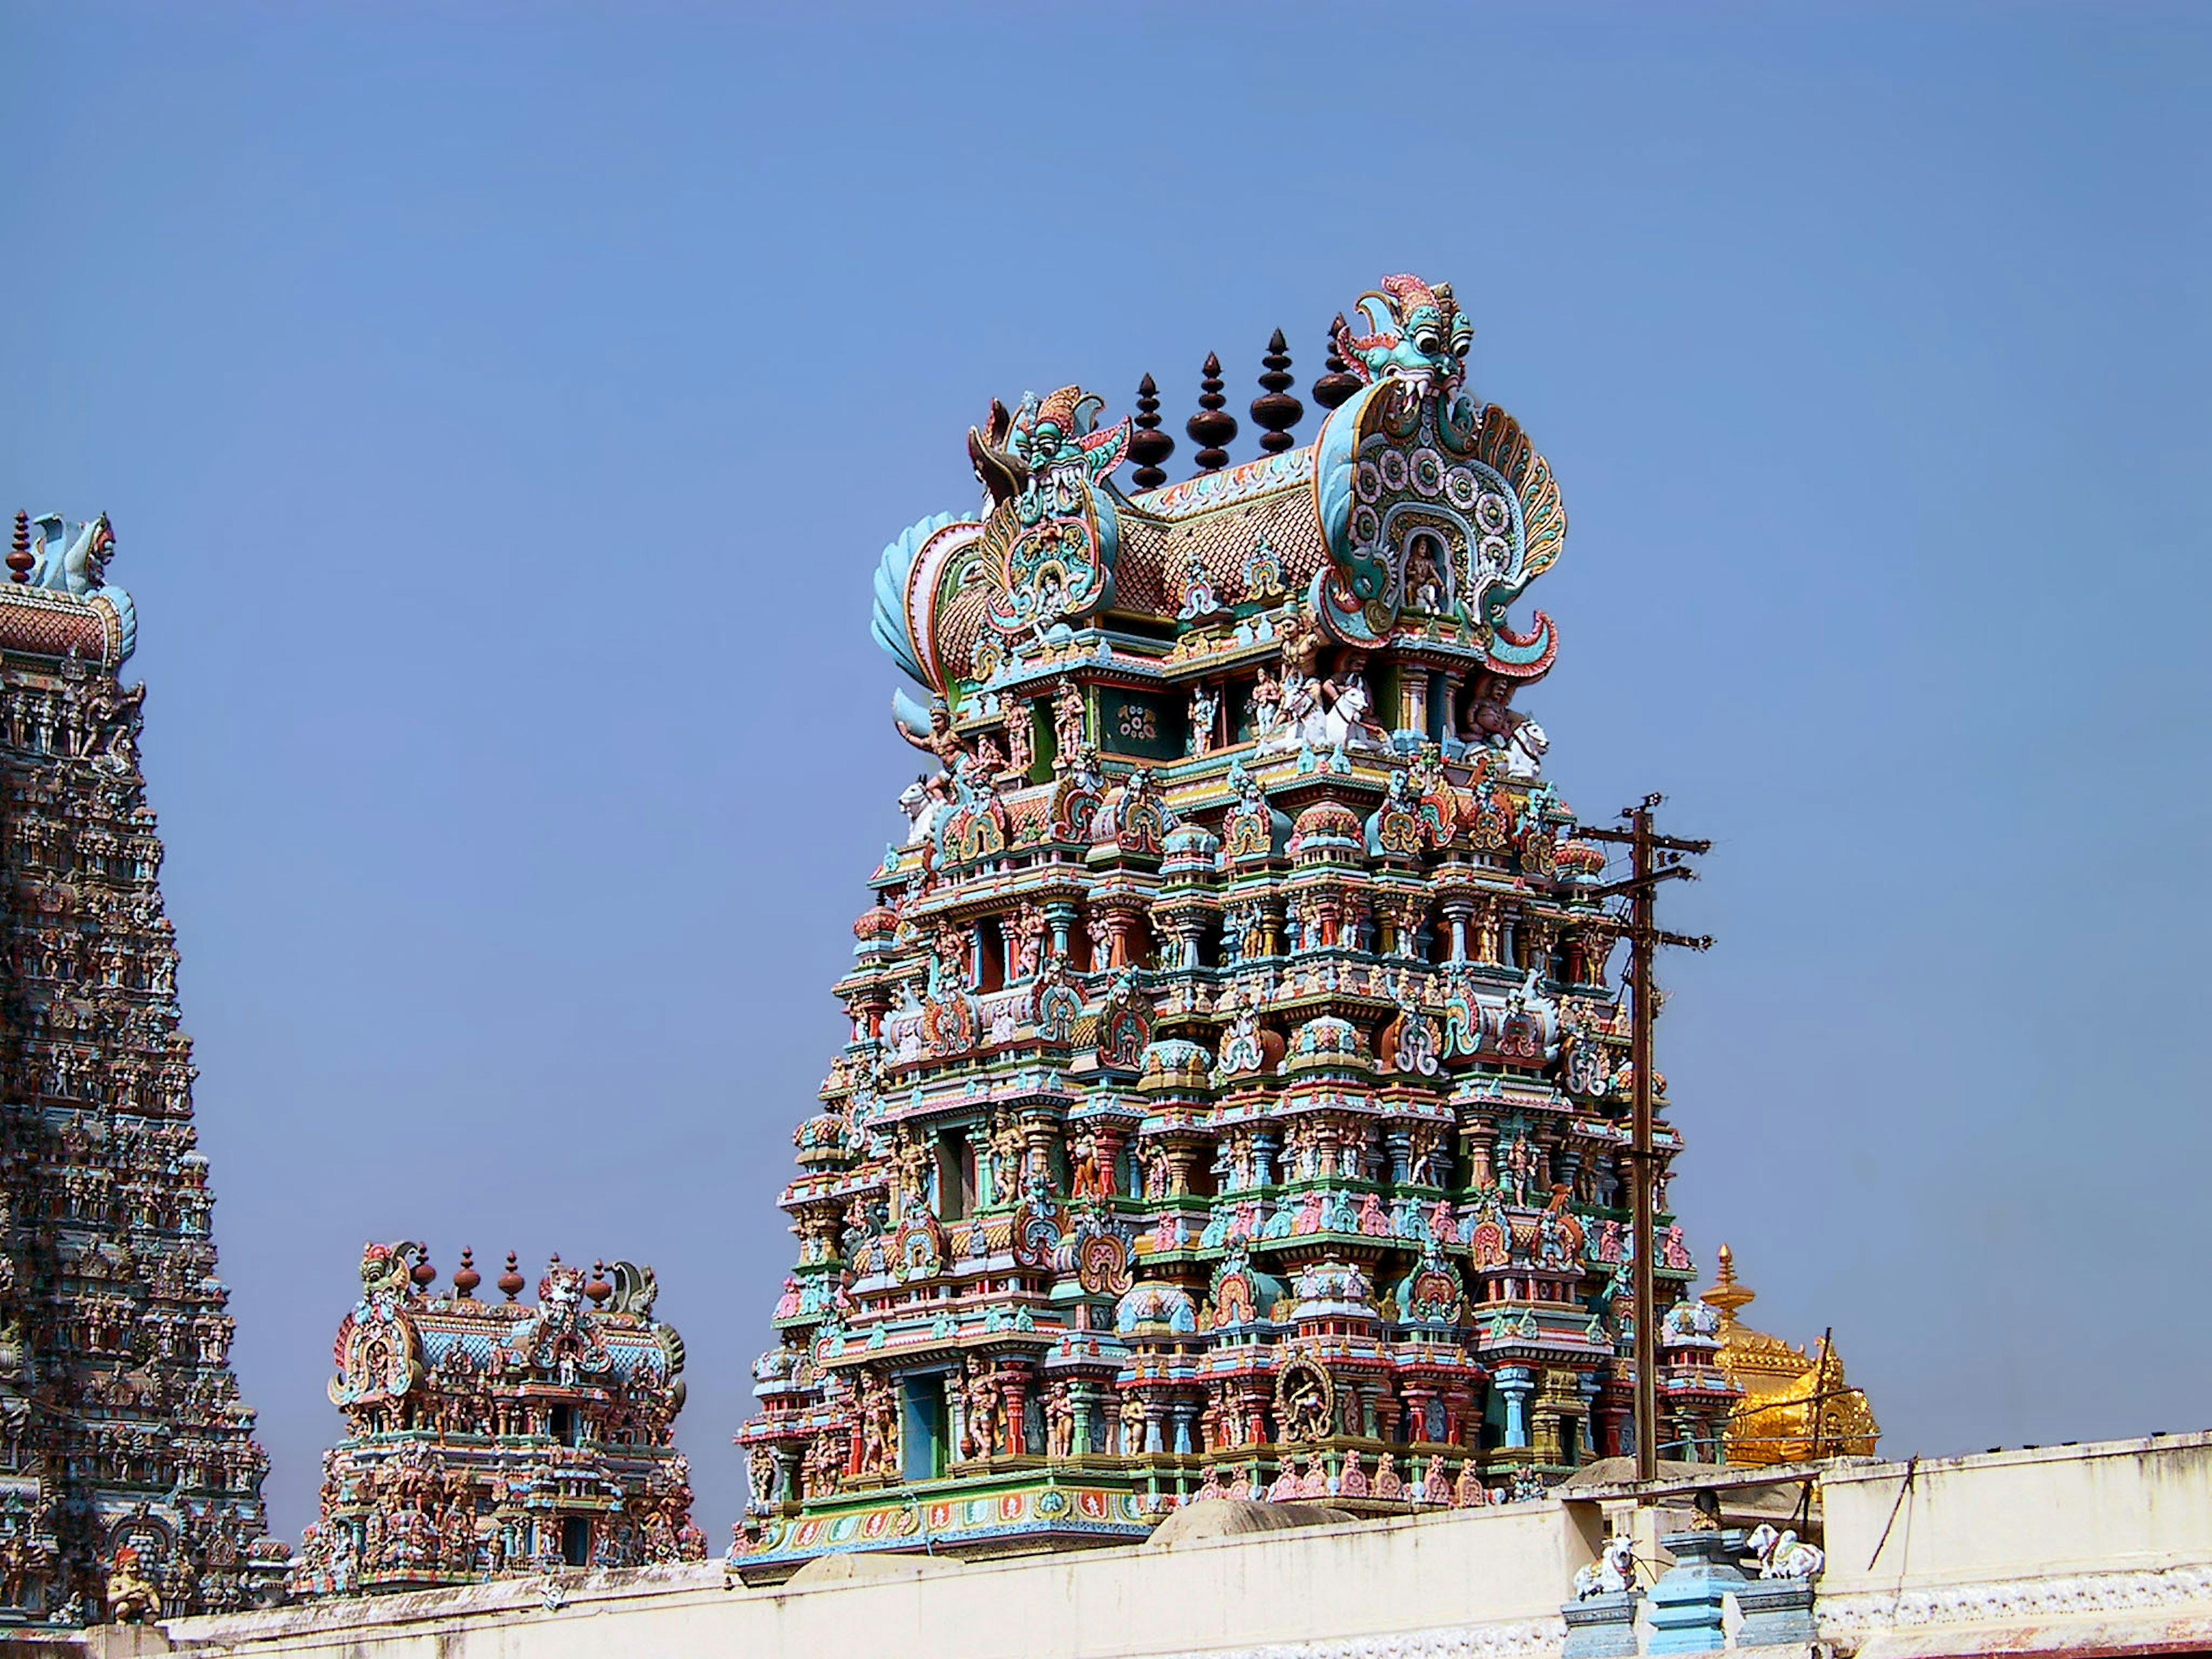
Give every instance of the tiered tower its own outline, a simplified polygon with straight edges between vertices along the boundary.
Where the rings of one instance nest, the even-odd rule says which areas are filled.
[[[437,1273],[419,1243],[367,1246],[361,1266],[363,1297],[339,1328],[331,1396],[345,1418],[346,1437],[326,1455],[319,1521],[307,1529],[293,1583],[301,1595],[321,1595],[420,1589],[574,1568],[633,1566],[704,1558],[704,1538],[691,1522],[689,1462],[674,1447],[672,1425],[686,1395],[684,1343],[673,1328],[653,1317],[657,1276],[629,1262],[594,1263],[589,1273],[551,1258],[533,1305],[517,1300],[526,1284],[511,1253],[497,1284],[502,1301],[477,1298],[481,1278],[466,1250],[445,1296],[432,1292]]]
[[[228,1362],[233,1327],[209,1226],[213,1199],[192,1121],[191,1041],[179,1028],[175,948],[156,880],[163,853],[136,757],[143,686],[124,690],[117,676],[136,639],[131,597],[105,579],[114,537],[105,516],[84,525],[18,514],[0,599],[0,769],[5,782],[0,850],[6,921],[0,963],[0,1620],[70,1622],[100,1614],[113,1577],[126,1584],[136,1611],[172,1614],[236,1607],[283,1579],[284,1551],[266,1540],[260,1487],[266,1464]]]
[[[1067,386],[969,433],[982,510],[924,520],[887,548],[876,581],[875,635],[930,700],[896,699],[901,727],[937,764],[904,794],[909,833],[885,854],[840,994],[852,1030],[796,1139],[802,1172],[783,1195],[801,1244],[756,1374],[763,1411],[744,1425],[753,1498],[736,1561],[765,1578],[826,1551],[878,1547],[975,1553],[1139,1536],[1176,1503],[1218,1494],[1321,1499],[1352,1511],[1495,1502],[1632,1447],[1626,1106],[1630,1012],[1607,971],[1621,924],[1595,894],[1607,860],[1540,773],[1547,738],[1515,701],[1553,665],[1556,631],[1542,611],[1516,629],[1508,611],[1561,551],[1565,522],[1553,472],[1510,415],[1462,391],[1470,328],[1449,288],[1397,276],[1359,303],[1369,333],[1336,323],[1318,436],[1300,447],[1279,333],[1253,413],[1264,454],[1231,468],[1217,362],[1189,429],[1210,471],[1126,495],[1112,478],[1127,453],[1155,479],[1170,450],[1147,376],[1138,424],[1097,425],[1101,398]],[[1680,1301],[1660,1332],[1662,1454],[1712,1459],[1738,1391],[1717,1364],[1717,1310]],[[1693,1277],[1680,1228],[1662,1213],[1657,1274],[1671,1302]],[[1660,1122],[1658,1189],[1680,1141]]]

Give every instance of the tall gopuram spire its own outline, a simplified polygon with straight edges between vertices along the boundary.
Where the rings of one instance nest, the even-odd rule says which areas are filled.
[[[1628,1012],[1608,966],[1623,922],[1600,896],[1606,860],[1542,773],[1547,737],[1518,703],[1553,665],[1558,634],[1541,611],[1514,620],[1524,592],[1559,556],[1565,521],[1551,469],[1510,415],[1463,389],[1471,329],[1449,287],[1390,276],[1333,336],[1344,376],[1312,443],[1129,495],[1114,483],[1132,431],[1078,386],[1026,398],[969,435],[985,507],[922,520],[886,548],[875,582],[874,635],[919,689],[893,699],[900,729],[927,757],[837,987],[852,1031],[795,1137],[800,1172],[782,1195],[800,1243],[756,1372],[761,1411],[743,1426],[752,1497],[732,1559],[747,1577],[770,1580],[828,1551],[883,1548],[969,1554],[1139,1537],[1178,1505],[1218,1497],[1320,1501],[1358,1514],[1499,1502],[1632,1449]],[[1684,1298],[1694,1267],[1662,1194],[1677,1138],[1660,1088],[1661,1449],[1669,1460],[1714,1460],[1737,1390],[1716,1363],[1718,1310]]]
[[[157,884],[162,850],[136,755],[143,686],[124,689],[117,674],[136,642],[131,599],[105,575],[115,540],[106,516],[79,525],[50,515],[25,522],[0,592],[0,1620],[69,1624],[109,1615],[161,1616],[238,1607],[282,1585],[286,1552],[265,1539],[260,1486],[267,1464],[228,1363],[233,1322],[216,1268],[208,1162],[195,1148],[191,1041],[179,1028],[174,939]]]

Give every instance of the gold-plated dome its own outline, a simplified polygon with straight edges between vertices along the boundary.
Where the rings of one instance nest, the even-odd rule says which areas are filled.
[[[1863,1392],[1845,1382],[1844,1367],[1831,1340],[1824,1339],[1817,1358],[1784,1340],[1741,1324],[1737,1315],[1756,1295],[1737,1279],[1731,1247],[1720,1246],[1717,1281],[1700,1298],[1722,1311],[1718,1366],[1745,1391],[1725,1431],[1725,1453],[1729,1463],[1763,1466],[1839,1455],[1872,1455],[1881,1431]]]

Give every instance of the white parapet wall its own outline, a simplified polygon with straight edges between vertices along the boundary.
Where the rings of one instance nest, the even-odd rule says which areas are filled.
[[[1539,1659],[1559,1652],[1573,1571],[1591,1559],[1615,1502],[1541,1503],[969,1564],[918,1556],[857,1564],[815,1583],[747,1588],[717,1565],[495,1583],[460,1590],[334,1601],[264,1613],[171,1621],[167,1643],[204,1659],[321,1653],[346,1659]],[[2212,1648],[2212,1434],[1934,1461],[1834,1465],[1820,1474],[1829,1564],[1817,1604],[1824,1646],[1866,1659],[1934,1659],[1970,1653],[2127,1653]],[[159,1650],[160,1637],[135,1636],[131,1651]]]
[[[1558,1650],[1563,1589],[1594,1551],[1581,1523],[1559,1504],[1538,1504],[1194,1540],[1164,1549],[1142,1546],[963,1564],[918,1556],[860,1567],[850,1580],[747,1589],[718,1566],[591,1575],[561,1582],[508,1582],[463,1590],[333,1601],[260,1613],[173,1621],[167,1630],[175,1645],[207,1656],[334,1653],[361,1659],[604,1659],[614,1655],[737,1656],[754,1659],[1115,1659],[1267,1650],[1270,1659],[1351,1659],[1364,1653],[1540,1655]]]
[[[2010,1652],[2170,1652],[2212,1650],[2212,1434],[2202,1433],[1837,1468],[1822,1479],[1828,1559],[1817,1608],[1823,1642],[1869,1659]]]

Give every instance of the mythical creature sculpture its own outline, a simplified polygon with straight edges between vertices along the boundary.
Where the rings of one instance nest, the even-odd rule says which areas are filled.
[[[115,539],[110,521],[104,512],[93,520],[71,527],[61,514],[44,514],[33,521],[36,527],[34,560],[28,579],[32,586],[82,597],[104,586],[106,564],[113,553]]]
[[[365,1246],[360,1265],[360,1275],[365,1299],[387,1296],[406,1296],[411,1288],[411,1267],[423,1247],[410,1240],[391,1244],[370,1243]]]
[[[1363,295],[1357,306],[1374,332],[1356,336],[1340,315],[1334,327],[1338,352],[1354,375],[1370,382],[1392,378],[1407,380],[1440,391],[1455,387],[1462,380],[1473,333],[1471,321],[1459,310],[1449,283],[1431,286],[1415,275],[1403,274],[1382,277],[1380,289]]]

